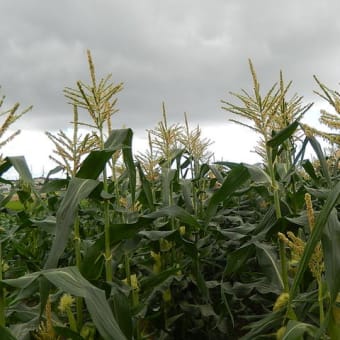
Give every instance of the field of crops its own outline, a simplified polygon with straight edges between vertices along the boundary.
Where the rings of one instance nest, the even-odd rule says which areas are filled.
[[[129,129],[113,129],[111,119],[116,110],[118,94],[123,87],[112,83],[110,76],[97,80],[91,56],[88,52],[91,84],[78,82],[74,88],[65,88],[65,95],[73,108],[73,135],[46,133],[55,146],[53,157],[57,167],[50,172],[40,187],[36,186],[23,157],[3,157],[0,167],[0,180],[10,188],[0,194],[0,254],[2,266],[0,272],[0,339],[246,339],[340,339],[340,297],[339,130],[340,95],[315,79],[321,97],[334,108],[335,113],[321,112],[321,122],[333,132],[326,133],[302,124],[301,120],[311,105],[302,105],[302,98],[295,96],[288,98],[288,87],[280,74],[278,85],[262,95],[254,68],[250,61],[253,93],[232,94],[222,103],[223,109],[233,114],[233,121],[256,131],[260,140],[254,151],[261,155],[262,163],[255,165],[213,161],[209,149],[210,141],[202,138],[200,128],[191,129],[185,116],[184,124],[168,124],[165,106],[161,120],[149,134],[149,149],[144,153],[132,154],[133,131]],[[17,105],[6,113],[1,135],[20,116]],[[19,181],[8,181],[3,176],[13,167],[20,177]],[[325,138],[331,147],[325,153],[322,149],[317,138]],[[85,124],[91,132],[84,136],[80,135],[78,129]],[[312,160],[304,157],[307,146],[315,152]]]

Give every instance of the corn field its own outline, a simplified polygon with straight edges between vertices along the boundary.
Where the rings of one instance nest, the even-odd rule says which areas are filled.
[[[249,61],[253,92],[230,93],[222,103],[222,108],[234,123],[255,131],[260,138],[254,150],[262,157],[259,164],[236,163],[214,160],[209,149],[211,142],[203,138],[199,127],[191,128],[186,115],[183,124],[168,124],[165,104],[162,109],[160,122],[148,132],[149,148],[144,153],[132,154],[133,131],[129,128],[115,129],[113,116],[117,112],[119,92],[123,90],[123,84],[115,84],[109,76],[98,79],[90,52],[88,52],[90,84],[78,81],[74,88],[65,88],[64,93],[73,114],[73,134],[45,132],[55,147],[51,156],[56,164],[38,188],[23,157],[1,156],[0,181],[10,188],[0,194],[0,339],[215,339],[340,339],[340,232],[339,211],[340,139],[339,131],[340,95],[315,78],[318,95],[334,108],[334,113],[321,111],[320,122],[328,128],[326,132],[301,122],[312,106],[297,96],[287,97],[292,83],[285,83],[281,72],[277,83],[263,95],[253,64]],[[3,139],[7,128],[30,109],[20,112],[17,104],[5,112],[0,135],[0,147],[10,142],[19,132]],[[5,173],[14,167],[20,179],[15,181],[5,179]],[[325,152],[320,145],[320,137],[329,142],[329,149]],[[313,149],[313,158],[306,158],[306,148]],[[89,133],[81,136],[80,127],[86,127]]]

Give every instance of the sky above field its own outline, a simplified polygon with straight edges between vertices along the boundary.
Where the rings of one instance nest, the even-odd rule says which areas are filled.
[[[131,127],[135,134],[135,149],[142,149],[146,144],[146,129],[151,129],[162,119],[161,102],[165,102],[170,122],[183,122],[183,113],[187,113],[190,124],[194,127],[199,123],[204,136],[215,142],[210,149],[215,152],[216,158],[233,161],[255,162],[257,158],[251,151],[257,138],[247,130],[229,122],[230,115],[221,108],[221,100],[233,100],[228,91],[239,92],[241,88],[251,92],[252,86],[247,58],[252,58],[264,93],[277,80],[281,69],[287,82],[292,80],[291,95],[295,92],[304,97],[304,103],[315,102],[314,107],[306,115],[306,120],[317,125],[320,108],[326,106],[313,91],[319,89],[313,79],[314,74],[331,89],[337,89],[340,78],[340,22],[338,18],[340,2],[335,0],[321,1],[313,0],[287,1],[201,0],[125,0],[60,0],[56,1],[36,0],[0,0],[0,29],[0,78],[1,92],[6,95],[5,107],[20,101],[22,109],[33,104],[33,110],[20,119],[14,127],[22,129],[22,134],[1,151],[6,155],[24,155],[34,175],[44,174],[54,166],[47,158],[51,151],[51,145],[43,131],[54,132],[71,127],[72,109],[63,95],[64,86],[75,87],[77,80],[89,81],[86,54],[87,49],[91,49],[98,77],[103,77],[112,72],[113,81],[124,84],[124,89],[118,96],[118,111],[113,120],[114,128]]]

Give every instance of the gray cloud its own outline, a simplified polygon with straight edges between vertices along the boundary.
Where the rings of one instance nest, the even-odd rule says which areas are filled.
[[[220,100],[230,98],[227,91],[237,91],[241,88],[251,89],[247,58],[252,58],[264,89],[277,80],[280,68],[284,71],[285,79],[293,81],[293,91],[304,95],[307,101],[318,100],[312,90],[317,88],[312,78],[313,73],[331,87],[337,87],[339,66],[338,58],[340,46],[337,41],[340,31],[337,15],[340,5],[337,1],[292,1],[278,2],[261,0],[255,1],[232,1],[218,0],[204,1],[152,0],[148,1],[60,0],[53,3],[41,0],[3,1],[0,5],[1,28],[0,33],[0,58],[1,62],[0,81],[8,102],[20,101],[23,106],[34,105],[34,110],[17,124],[23,129],[53,130],[67,127],[72,111],[62,94],[64,86],[74,86],[78,79],[86,81],[88,77],[86,55],[86,48],[91,49],[99,76],[113,73],[113,79],[117,82],[124,82],[124,90],[119,96],[118,105],[120,109],[115,121],[117,128],[124,124],[140,132],[155,125],[161,119],[161,102],[166,101],[170,121],[182,121],[184,112],[188,112],[192,123],[202,125],[227,124],[227,114],[220,109]]]

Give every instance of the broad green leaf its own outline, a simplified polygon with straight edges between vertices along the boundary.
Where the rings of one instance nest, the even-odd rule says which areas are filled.
[[[83,162],[81,166],[76,175],[77,178],[90,179],[96,180],[103,171],[106,165],[111,158],[115,150],[95,150],[90,152]]]
[[[53,241],[52,247],[45,265],[45,269],[56,267],[59,259],[65,248],[74,223],[80,201],[88,196],[97,186],[100,182],[89,179],[73,178],[70,182],[64,197],[57,212],[56,219],[56,235]]]
[[[118,129],[112,131],[109,137],[105,143],[104,148],[110,150],[117,150],[118,145],[120,145],[120,149],[122,149],[124,163],[126,167],[128,172],[130,193],[132,198],[132,202],[135,202],[136,178],[136,170],[133,157],[132,150],[133,131],[130,129]]]
[[[131,129],[118,129],[112,131],[104,145],[104,149],[99,151],[93,151],[86,157],[76,175],[76,177],[90,179],[97,179],[102,172],[115,151],[122,150],[124,162],[128,171],[130,191],[133,201],[135,200],[136,180],[136,171],[133,160],[132,149],[132,141],[133,133]]]
[[[45,219],[41,220],[30,219],[33,224],[34,225],[38,226],[40,229],[45,231],[50,234],[55,235],[56,225],[56,218],[53,216],[47,216]]]
[[[29,286],[39,277],[40,273],[38,272],[33,272],[35,273],[28,274],[19,278],[2,280],[1,282],[7,285],[15,287],[21,289],[23,289]]]
[[[38,327],[40,322],[39,315],[36,315],[38,316],[32,318],[30,315],[31,319],[30,320],[28,316],[28,321],[11,325],[10,329],[15,339],[24,340],[29,340],[32,338],[31,335],[31,331],[36,330]]]
[[[142,189],[147,201],[149,209],[152,211],[156,210],[155,209],[153,199],[151,184],[150,183],[145,176],[143,171],[139,163],[136,164],[139,173],[139,177],[141,182]]]
[[[159,217],[163,217],[165,216],[177,218],[179,220],[183,223],[187,224],[191,226],[199,229],[201,227],[199,223],[196,219],[196,218],[191,215],[182,208],[180,206],[175,205],[162,208],[156,211],[146,215],[144,215],[144,218],[148,218],[155,219]]]
[[[193,182],[190,180],[184,180],[184,179],[180,181],[181,191],[184,201],[184,206],[185,210],[191,213],[194,213],[193,200],[192,202],[193,190]]]
[[[279,263],[277,256],[272,246],[261,242],[254,242],[256,247],[257,257],[258,262],[262,270],[269,280],[270,282],[280,286],[284,288],[282,277],[280,272]]]
[[[313,136],[307,136],[309,142],[313,148],[317,156],[320,163],[321,171],[326,180],[328,187],[332,187],[332,183],[328,168],[327,162],[324,155],[321,147],[319,143],[315,137]]]
[[[303,165],[302,166],[306,172],[311,178],[314,182],[318,183],[319,181],[318,177],[315,172],[315,170],[312,164],[309,160],[304,160],[301,165]]]
[[[179,271],[179,268],[175,267],[176,268],[172,267],[161,271],[160,273],[150,275],[147,277],[141,279],[139,283],[140,283],[141,289],[143,291],[148,291],[153,290],[156,288],[160,289],[160,287],[167,279],[171,277],[173,278],[175,274]]]
[[[18,173],[21,179],[26,183],[34,184],[34,181],[31,174],[31,173],[24,157],[22,156],[18,156],[14,157],[8,157],[8,159]]]
[[[324,256],[325,270],[325,275],[328,288],[330,292],[331,299],[331,303],[334,302],[340,289],[340,223],[338,219],[336,209],[333,209],[324,228],[322,238],[322,243]]]
[[[95,279],[99,276],[102,269],[104,259],[102,254],[104,249],[105,241],[104,234],[101,234],[97,241],[85,252],[83,260],[81,266],[81,273],[88,279]],[[135,223],[127,224],[110,224],[110,237],[111,247],[121,241],[127,239],[131,239],[136,235],[139,230],[147,228],[150,224],[150,219],[146,218],[139,218]]]
[[[229,172],[222,185],[210,198],[206,212],[208,222],[216,213],[218,208],[219,203],[227,199],[237,190],[241,188],[241,187],[250,177],[248,169],[242,165],[238,165]]]
[[[196,259],[193,259],[192,266],[192,273],[196,281],[196,283],[205,301],[210,301],[210,296],[208,287],[207,287],[205,279],[203,274],[198,256],[197,257]]]
[[[16,336],[15,338],[14,336],[8,328],[1,326],[0,327],[0,339],[5,340],[17,340]]]
[[[64,171],[64,168],[61,166],[56,166],[56,167],[49,171],[46,177],[47,179],[51,178],[49,177],[57,173]]]
[[[239,270],[249,258],[253,255],[255,250],[255,246],[252,244],[247,244],[236,250],[232,252],[227,255],[227,264],[226,268],[225,273],[228,276],[238,272]]]
[[[152,241],[156,241],[166,237],[176,232],[176,230],[167,231],[149,230],[151,231],[142,230],[144,231],[140,231],[138,234],[143,236],[147,238]]]
[[[293,320],[290,320],[287,325],[287,327],[284,335],[282,339],[283,340],[296,340],[300,339],[302,340],[306,337],[303,336],[309,334],[307,335],[314,337],[315,337],[318,328],[313,325]]]
[[[66,267],[66,268],[47,270],[41,272],[52,284],[64,291],[76,296],[83,297],[87,306],[89,313],[99,332],[104,339],[126,339],[113,316],[112,311],[106,299],[105,292],[94,286],[82,276],[76,267]]]
[[[40,193],[47,193],[59,191],[66,188],[69,182],[69,180],[67,179],[50,179],[50,180],[44,183],[40,190]]]
[[[267,142],[267,145],[272,148],[276,148],[286,141],[289,138],[293,135],[299,125],[298,120],[295,120],[294,122],[289,125],[285,128],[281,130],[277,133],[275,135],[272,139]]]
[[[161,176],[162,190],[161,192],[162,196],[162,200],[163,206],[168,206],[171,204],[172,188],[172,184],[176,175],[177,171],[174,169],[163,167],[162,169]]]
[[[113,307],[113,311],[115,318],[118,323],[120,328],[124,333],[127,339],[132,339],[133,331],[133,327],[132,322],[133,320],[131,311],[129,298],[122,292],[118,289],[113,288],[111,295]]]
[[[332,190],[331,190],[325,203],[316,219],[315,226],[311,235],[305,246],[304,252],[300,261],[297,272],[294,279],[293,284],[291,288],[290,295],[290,301],[292,301],[298,292],[298,288],[302,280],[304,273],[308,266],[311,257],[317,243],[319,242],[325,226],[327,223],[331,213],[339,198],[340,194],[340,182],[338,182]]]
[[[113,316],[112,311],[106,299],[105,292],[94,286],[82,276],[76,267],[64,267],[66,268],[54,269],[49,269],[27,275],[19,279],[3,280],[2,283],[19,288],[23,288],[41,276],[45,277],[50,283],[67,293],[77,296],[83,297],[87,306],[89,312],[93,321],[102,337],[109,340],[112,339],[122,340],[126,339]]]

